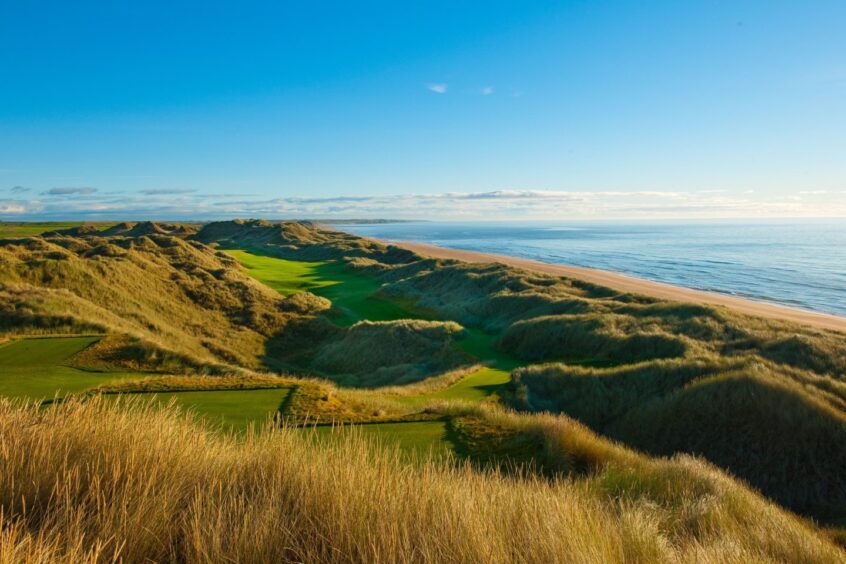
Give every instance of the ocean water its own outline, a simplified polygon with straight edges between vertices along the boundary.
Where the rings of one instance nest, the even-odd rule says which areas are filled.
[[[846,220],[804,220],[806,221],[657,223],[636,222],[469,222],[463,223],[431,222],[333,226],[338,229],[364,236],[396,241],[422,242],[452,248],[515,256],[551,263],[597,268],[691,288],[712,291],[821,312],[846,316]]]

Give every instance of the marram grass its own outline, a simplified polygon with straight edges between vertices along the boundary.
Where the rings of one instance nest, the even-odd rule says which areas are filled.
[[[297,429],[258,430],[241,439],[209,433],[173,410],[138,401],[119,406],[97,399],[85,402],[69,401],[42,409],[0,401],[0,560],[7,562],[565,562],[842,562],[846,555],[803,522],[748,491],[708,465],[689,458],[653,461],[626,453],[600,471],[581,478],[544,479],[531,474],[508,476],[444,462],[403,463],[396,452],[384,451],[350,433],[337,441],[317,441]],[[547,433],[566,433],[569,427],[542,422]]]

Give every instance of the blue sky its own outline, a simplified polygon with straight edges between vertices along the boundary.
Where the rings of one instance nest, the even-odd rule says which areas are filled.
[[[182,219],[243,216],[284,217],[377,217],[461,219],[846,216],[846,3],[841,1],[489,2],[161,2],[26,2],[3,2],[0,14],[0,218]]]

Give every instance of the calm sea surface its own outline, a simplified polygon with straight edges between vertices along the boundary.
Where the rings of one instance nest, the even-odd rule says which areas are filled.
[[[587,223],[583,222],[409,223],[334,226],[339,229],[360,235],[390,240],[423,242],[451,248],[509,255],[551,263],[598,268],[692,288],[719,292],[833,314],[846,315],[846,220],[810,220],[760,223]]]

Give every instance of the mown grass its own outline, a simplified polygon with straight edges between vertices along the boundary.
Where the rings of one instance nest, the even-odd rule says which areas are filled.
[[[542,432],[563,462],[571,451],[581,458],[596,457],[595,472],[545,478],[532,474],[503,474],[440,461],[407,466],[398,454],[375,448],[354,433],[328,441],[285,428],[249,434],[239,440],[206,432],[174,412],[143,402],[118,405],[95,401],[70,401],[43,409],[0,403],[0,438],[4,460],[0,467],[0,559],[11,562],[326,562],[774,562],[843,562],[844,553],[807,524],[772,505],[706,464],[687,457],[654,461],[625,450],[563,420],[548,417],[520,419],[522,428]],[[501,415],[490,422],[507,424],[514,416]]]
[[[381,284],[374,278],[349,269],[341,261],[318,261],[312,262],[288,260],[255,254],[244,250],[230,250],[224,251],[237,259],[254,278],[285,295],[290,295],[298,292],[307,291],[331,300],[338,313],[334,320],[338,324],[348,326],[362,320],[377,321],[389,321],[403,319],[413,319],[418,317],[394,302],[378,298],[374,294]]]
[[[183,410],[191,412],[212,426],[227,430],[244,431],[251,426],[261,426],[277,418],[279,409],[285,402],[292,390],[276,388],[272,389],[196,391],[158,392],[142,395],[153,399],[163,405],[173,404]],[[110,399],[130,398],[141,394],[124,393],[105,396]]]
[[[355,436],[360,435],[371,439],[384,448],[397,448],[414,460],[439,459],[445,458],[452,452],[453,446],[447,435],[447,424],[443,421],[413,421],[348,425],[336,425],[306,426],[302,427],[303,432],[312,432],[323,441],[334,438],[339,438],[343,439],[351,434]]]
[[[69,393],[80,392],[92,387],[116,380],[139,378],[139,373],[116,371],[97,372],[80,370],[67,364],[72,357],[98,341],[99,337],[86,336],[82,337],[40,338],[16,339],[0,346],[0,396],[38,400],[48,400]]]

